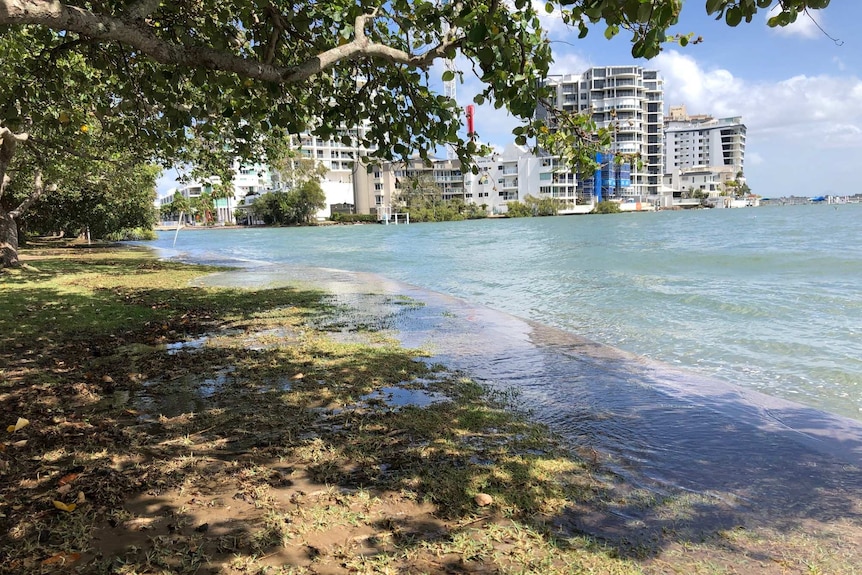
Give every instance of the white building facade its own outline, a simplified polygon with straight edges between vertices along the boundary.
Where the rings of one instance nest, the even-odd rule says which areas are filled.
[[[734,191],[727,185],[730,181],[736,184],[744,183],[744,166],[747,129],[740,116],[716,119],[708,115],[688,115],[684,106],[671,107],[669,116],[665,118],[665,182],[675,197],[685,199],[697,190],[708,196],[710,205],[723,206],[729,202],[715,200]]]
[[[245,164],[237,161],[232,165],[233,175],[231,185],[232,197],[213,199],[214,213],[212,214],[214,222],[223,225],[231,225],[236,223],[236,207],[244,202],[245,196],[258,194],[272,187],[272,176],[268,167],[264,164]],[[201,181],[192,181],[180,187],[169,190],[167,194],[158,199],[160,206],[168,205],[172,203],[177,192],[189,200],[199,198],[204,192],[212,194],[214,190],[221,182],[220,177],[214,176]]]
[[[677,120],[671,115],[665,123],[665,162],[664,173],[672,173],[676,170],[684,170],[706,166],[727,168],[736,173],[743,171],[745,154],[746,134],[747,130],[740,117],[715,119],[707,116],[692,120],[689,116]]]
[[[478,171],[475,175],[470,169],[462,170],[458,159],[432,159],[429,166],[418,157],[405,162],[389,162],[370,166],[357,175],[357,206],[367,204],[370,210],[358,212],[376,214],[380,217],[398,212],[402,203],[401,191],[411,179],[424,178],[433,180],[443,201],[458,200],[481,207],[489,214],[506,214],[509,201],[523,201],[529,196],[540,198],[554,198],[558,203],[560,214],[586,213],[593,209],[595,202],[591,192],[584,194],[578,190],[576,175],[565,167],[554,157],[533,155],[527,148],[510,143],[505,149],[488,157],[476,158]]]
[[[553,106],[568,112],[590,113],[598,128],[611,128],[615,135],[610,149],[605,152],[610,155],[635,155],[640,161],[631,163],[627,185],[608,190],[608,197],[656,199],[660,192],[664,170],[663,116],[663,81],[656,70],[646,70],[639,66],[608,66],[591,68],[581,74],[553,76],[547,80],[547,85],[554,89]],[[586,188],[595,183],[585,174],[581,185],[583,194],[587,193]],[[536,116],[547,117],[547,110],[539,108]]]
[[[485,205],[488,212],[492,214],[505,214],[508,209],[508,201],[523,201],[529,196],[537,198],[552,198],[557,201],[560,214],[586,213],[592,210],[594,203],[591,193],[584,193],[578,190],[577,176],[573,173],[556,158],[551,156],[537,156],[524,147],[509,143],[501,152],[476,160],[479,173],[475,174],[468,170],[464,179],[466,201],[479,205]]]

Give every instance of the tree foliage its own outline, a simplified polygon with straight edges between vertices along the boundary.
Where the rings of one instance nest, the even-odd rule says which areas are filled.
[[[598,203],[593,210],[592,213],[599,214],[605,214],[620,213],[621,211],[620,204],[617,202],[609,200],[605,200]]]
[[[293,188],[266,193],[256,199],[251,208],[255,215],[269,225],[289,225],[293,224],[304,225],[313,223],[316,213],[326,207],[326,197],[319,182],[315,180],[308,180]]]
[[[442,191],[430,174],[423,174],[408,178],[403,182],[397,200],[403,210],[410,214],[411,222],[429,222],[456,221],[485,218],[487,214],[484,207],[473,204],[467,204],[460,198],[444,200]]]
[[[507,209],[506,216],[511,217],[553,216],[558,214],[560,205],[559,200],[549,197],[536,197],[528,194],[523,201],[513,201],[507,202]]]
[[[155,198],[155,180],[160,170],[152,166],[138,165],[131,169],[114,165],[100,166],[99,178],[74,177],[50,194],[41,196],[21,218],[21,225],[28,233],[43,234],[61,233],[72,236],[87,232],[94,238],[104,239],[128,229],[141,228],[152,228],[156,221]]]

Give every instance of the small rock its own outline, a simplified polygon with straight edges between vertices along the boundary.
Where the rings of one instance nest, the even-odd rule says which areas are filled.
[[[493,502],[493,497],[485,493],[479,493],[473,498],[476,504],[481,507],[490,506]]]
[[[209,529],[209,525],[208,523],[204,523],[195,528],[195,531],[201,533],[207,532]]]

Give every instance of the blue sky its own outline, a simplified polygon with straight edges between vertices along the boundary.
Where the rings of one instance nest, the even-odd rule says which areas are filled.
[[[702,43],[684,48],[671,44],[654,60],[632,59],[629,38],[624,32],[610,41],[605,39],[602,25],[593,29],[582,41],[553,14],[543,17],[555,53],[554,73],[579,73],[592,66],[636,64],[659,71],[664,80],[666,110],[671,105],[685,104],[690,114],[710,114],[717,117],[740,116],[748,127],[745,172],[753,191],[767,197],[795,195],[847,194],[862,193],[856,169],[862,164],[862,41],[857,29],[862,21],[862,3],[858,0],[834,0],[827,9],[810,13],[826,34],[804,14],[788,29],[777,30],[766,27],[767,12],[760,12],[751,23],[732,28],[706,15],[703,0],[690,0],[684,4],[680,24],[671,31],[704,37]],[[513,140],[510,130],[518,124],[504,112],[487,105],[477,109],[476,129],[482,141],[502,147]],[[479,88],[478,81],[470,78],[465,66],[465,83],[456,87],[459,104],[468,105]],[[175,174],[169,170],[159,182],[159,194],[174,185]]]

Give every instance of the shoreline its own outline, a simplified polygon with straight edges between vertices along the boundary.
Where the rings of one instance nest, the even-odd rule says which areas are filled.
[[[792,244],[760,254],[758,236],[735,249],[700,241],[691,253],[673,251],[679,257],[665,258],[651,243],[605,248],[582,241],[596,235],[596,225],[569,224],[565,217],[508,221],[502,226],[477,221],[468,225],[398,229],[376,226],[353,229],[263,229],[181,237],[176,245],[185,255],[220,263],[233,256],[242,259],[261,257],[271,261],[377,272],[540,321],[682,367],[687,367],[754,389],[860,420],[862,401],[852,385],[862,369],[857,352],[861,343],[853,325],[860,309],[853,301],[852,280],[858,267],[858,251],[823,253],[834,239],[818,239],[810,250],[798,251]],[[663,243],[669,230],[691,227],[716,218],[670,218],[660,222],[611,226],[619,233],[630,234],[656,228]],[[506,250],[495,247],[513,232],[527,243],[512,252],[538,258],[535,267],[516,257],[511,271],[499,263],[507,259]],[[723,283],[721,270],[740,275],[739,290],[754,291],[750,297],[738,297]],[[815,209],[806,209],[787,221],[779,215],[777,226],[794,227],[797,223],[819,217]],[[738,210],[731,222],[753,233],[768,222],[740,216]],[[434,258],[435,243],[448,256],[428,263],[431,274],[418,259]],[[460,259],[454,259],[459,243],[474,246]],[[549,246],[532,240],[540,237],[555,238]],[[171,239],[164,236],[154,243],[170,247]],[[789,279],[784,291],[777,289],[786,275]],[[547,278],[546,283],[534,284],[532,277]],[[558,247],[570,246],[566,256]]]
[[[773,396],[673,366],[583,338],[562,330],[449,296],[373,274],[304,266],[283,266],[272,264],[263,268],[241,268],[204,277],[203,285],[240,287],[294,285],[317,288],[339,295],[346,305],[372,308],[362,298],[374,294],[404,297],[421,302],[423,310],[411,312],[421,316],[412,320],[404,314],[390,326],[393,336],[405,347],[427,349],[441,362],[495,384],[502,391],[524,381],[524,376],[529,375],[534,392],[544,398],[530,404],[535,412],[549,392],[534,382],[541,379],[547,385],[559,377],[591,378],[591,385],[610,385],[619,395],[607,407],[594,398],[596,411],[617,410],[620,419],[631,420],[634,412],[643,408],[634,396],[646,390],[672,413],[700,410],[754,430],[762,430],[782,437],[801,448],[835,457],[856,468],[862,468],[862,421]],[[582,366],[590,363],[590,369],[575,367],[567,374],[564,366]],[[546,374],[541,370],[548,365],[556,366]],[[611,366],[591,370],[603,362]],[[566,415],[555,413],[550,419],[558,419]],[[590,395],[599,396],[601,391],[591,390]],[[501,369],[498,364],[504,361],[510,364]],[[673,426],[673,421],[664,421],[664,425]],[[559,410],[559,405],[551,405],[550,409]]]
[[[712,573],[713,567],[748,573],[805,573],[814,565],[829,573],[852,573],[862,549],[858,473],[825,457],[791,448],[778,434],[741,424],[735,435],[715,413],[638,383],[653,368],[624,353],[453,298],[374,276],[319,269],[299,273],[272,266],[207,275],[203,283],[233,277],[231,288],[187,287],[187,282],[212,270],[196,265],[154,260],[130,249],[89,249],[67,254],[72,261],[42,259],[16,281],[61,281],[77,298],[72,309],[62,298],[21,316],[33,335],[17,339],[42,354],[35,362],[10,362],[13,387],[4,388],[4,417],[26,416],[31,424],[13,432],[0,460],[19,462],[0,469],[9,478],[3,496],[24,511],[3,510],[6,530],[17,538],[7,567],[17,573],[40,572],[41,562],[64,553],[85,565],[122,558],[128,564],[183,573],[240,573],[288,565],[302,573],[373,573],[382,563],[405,572],[447,573],[455,570],[567,575],[580,570],[619,574]],[[721,451],[689,451],[686,466],[674,469],[720,480],[737,473],[735,484],[688,486],[685,474],[662,478],[644,457],[687,447],[685,441],[731,439],[731,465]],[[78,341],[87,316],[83,302],[99,304],[98,322],[110,331]],[[776,452],[748,453],[738,439],[754,432]],[[27,381],[45,368],[70,385],[35,387]],[[33,492],[17,487],[39,470],[41,481]],[[722,456],[706,469],[698,459],[708,452]],[[78,509],[50,511],[51,497]],[[50,421],[39,406],[48,399],[57,411]],[[750,482],[754,471],[772,482],[762,487]],[[75,539],[69,530],[83,521],[89,529]],[[516,416],[531,409],[540,425]],[[546,379],[567,381],[559,390],[545,385]],[[575,414],[541,410],[562,404]],[[63,536],[42,539],[45,527]],[[325,280],[325,292],[314,288],[316,278]],[[52,445],[64,450],[44,459]],[[295,287],[275,286],[287,278]]]

